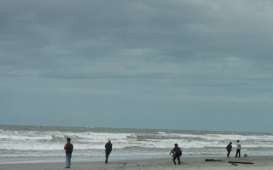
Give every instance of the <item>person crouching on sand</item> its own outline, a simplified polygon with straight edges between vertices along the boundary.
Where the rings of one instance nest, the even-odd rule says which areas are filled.
[[[178,144],[174,144],[174,148],[170,151],[171,156],[172,154],[173,159],[172,159],[175,166],[176,164],[176,159],[177,159],[179,166],[181,163],[180,158],[182,155],[182,151],[180,147],[178,147]]]
[[[109,141],[105,144],[105,164],[109,163],[108,162],[108,159],[110,154],[112,150],[112,145],[111,140],[107,140]]]
[[[71,161],[73,149],[73,144],[71,142],[71,138],[67,138],[67,142],[64,147],[65,152],[66,156],[66,167],[64,168],[70,168],[71,164]]]
[[[232,151],[232,142],[231,142],[226,146],[227,154],[227,158],[231,157],[230,156],[230,152]]]

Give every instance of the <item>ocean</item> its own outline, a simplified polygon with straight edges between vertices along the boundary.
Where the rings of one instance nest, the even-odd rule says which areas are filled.
[[[242,145],[242,154],[246,154],[249,156],[264,156],[273,155],[273,134],[267,133],[230,132],[171,130],[145,129],[122,129],[100,128],[55,127],[19,126],[0,126],[0,163],[48,162],[64,162],[64,152],[63,148],[66,141],[66,137],[70,137],[74,146],[73,161],[104,161],[104,145],[109,138],[113,144],[113,150],[109,160],[128,160],[139,159],[162,158],[169,158],[169,150],[173,147],[174,143],[178,143],[183,150],[183,157],[201,157],[205,156],[212,157],[224,157],[226,153],[225,147],[229,141],[233,142],[234,149],[236,140],[240,140]],[[234,150],[231,154],[235,154]]]

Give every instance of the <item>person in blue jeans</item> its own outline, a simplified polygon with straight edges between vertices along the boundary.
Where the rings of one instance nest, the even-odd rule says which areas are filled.
[[[64,147],[65,152],[66,156],[66,164],[65,168],[70,168],[71,164],[71,161],[73,149],[73,144],[71,142],[71,138],[67,138],[67,142]]]

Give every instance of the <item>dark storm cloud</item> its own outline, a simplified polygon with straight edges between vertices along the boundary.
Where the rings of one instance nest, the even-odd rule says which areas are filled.
[[[233,57],[244,57],[255,61],[257,57],[270,60],[272,32],[269,15],[270,11],[270,1],[257,2],[253,1],[240,1],[235,3],[220,1],[150,1],[121,1],[120,3],[104,1],[30,1],[3,1],[1,7],[1,64],[13,66],[19,69],[26,68],[30,69],[35,68],[39,70],[42,68],[61,67],[67,63],[58,63],[59,58],[64,58],[64,62],[70,63],[69,58],[65,61],[65,57],[75,58],[74,60],[81,60],[82,57],[87,58],[92,62],[101,57],[115,58],[120,56],[119,51],[125,49],[139,49],[144,48],[158,51],[154,58],[160,57],[164,60],[176,62],[191,58],[203,59]],[[144,53],[142,55],[137,57],[147,57]],[[131,53],[128,57],[135,54]]]

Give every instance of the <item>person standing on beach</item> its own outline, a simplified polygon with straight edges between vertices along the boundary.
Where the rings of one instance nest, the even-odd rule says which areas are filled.
[[[111,140],[107,140],[109,141],[105,144],[105,164],[109,163],[108,162],[108,159],[110,154],[112,150],[112,145]]]
[[[236,158],[239,157],[240,159],[241,155],[241,147],[240,140],[237,140],[236,154],[235,156]]]
[[[181,163],[180,158],[182,155],[182,151],[180,147],[178,147],[178,144],[175,144],[174,147],[170,152],[170,154],[172,154],[173,159],[172,159],[175,166],[176,164],[176,159],[177,159],[179,166]]]
[[[226,146],[227,154],[227,158],[229,158],[230,154],[230,153],[232,150],[232,142],[231,142]]]
[[[71,142],[71,138],[67,138],[67,142],[64,146],[64,148],[66,156],[66,167],[64,168],[70,168],[71,164],[71,161],[73,149],[73,144]]]

